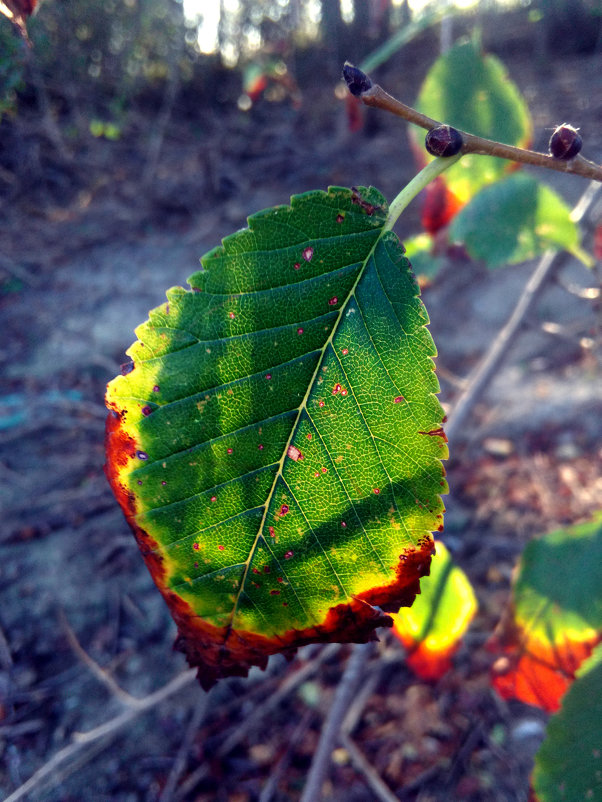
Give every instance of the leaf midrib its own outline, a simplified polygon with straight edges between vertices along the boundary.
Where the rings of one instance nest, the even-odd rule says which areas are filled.
[[[262,541],[274,560],[279,564],[278,560],[264,535],[264,530],[268,512],[279,478],[288,485],[283,476],[283,470],[288,451],[296,432],[303,410],[309,415],[307,408],[307,402],[321,368],[327,349],[331,346],[345,312],[352,298],[354,298],[357,287],[363,276],[369,261],[374,255],[377,246],[386,232],[384,221],[379,234],[363,262],[356,278],[344,302],[338,311],[338,318],[324,344],[320,350],[321,354],[302,400],[297,409],[297,415],[284,448],[270,491],[265,502],[263,515],[254,542],[249,550],[249,554],[233,607],[224,642],[228,640],[238,609],[241,597],[244,591],[253,557],[260,541]]]

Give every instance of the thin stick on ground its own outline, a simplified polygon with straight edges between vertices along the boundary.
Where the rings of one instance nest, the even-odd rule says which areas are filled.
[[[312,720],[315,714],[313,710],[307,709],[292,734],[289,741],[285,752],[276,764],[261,792],[258,802],[270,802],[275,794],[279,783],[284,776],[296,748],[309,728]]]
[[[333,702],[323,726],[317,748],[313,758],[305,787],[300,802],[318,802],[321,798],[321,790],[329,768],[332,751],[339,739],[342,725],[351,702],[359,684],[367,662],[373,647],[372,643],[354,645],[352,652],[336,690]]]
[[[196,671],[192,669],[179,674],[157,691],[139,700],[139,706],[127,708],[124,712],[93,729],[73,736],[73,742],[60,750],[42,766],[23,784],[5,799],[4,802],[18,802],[39,788],[60,769],[63,769],[63,776],[71,772],[74,767],[72,763],[64,770],[65,764],[78,758],[78,765],[88,761],[108,745],[110,737],[114,736],[140,714],[153,708],[195,681]],[[105,745],[100,743],[107,738]]]
[[[267,714],[278,707],[286,697],[315,673],[323,662],[337,654],[341,647],[336,643],[331,643],[326,646],[310,660],[295,671],[286,675],[277,690],[267,698],[265,702],[254,709],[246,719],[235,727],[216,752],[216,757],[222,759],[236,748],[253,730]],[[173,796],[173,802],[179,802],[187,796],[209,773],[210,769],[207,763],[203,763],[185,779]]]
[[[174,793],[178,782],[185,769],[192,744],[207,710],[207,704],[208,694],[203,694],[197,701],[192,714],[183,739],[177,754],[172,768],[166,782],[158,802],[172,802]]]
[[[121,688],[109,672],[104,669],[85,651],[67,620],[64,613],[61,609],[59,612],[59,621],[65,633],[70,646],[76,655],[90,671],[111,693],[120,702],[125,706],[135,709],[139,707],[144,700],[133,696],[128,693]]]
[[[399,802],[399,798],[391,791],[375,769],[371,766],[368,760],[349,736],[341,734],[340,739],[343,746],[347,751],[351,759],[352,764],[356,770],[365,778],[366,782],[377,799],[381,802]]]
[[[269,712],[277,708],[282,702],[287,697],[300,685],[316,673],[321,664],[335,655],[341,649],[340,644],[334,643],[326,645],[313,659],[302,665],[295,671],[287,674],[278,689],[261,705],[242,722],[223,743],[218,751],[218,756],[223,757],[231,752],[258,724]]]

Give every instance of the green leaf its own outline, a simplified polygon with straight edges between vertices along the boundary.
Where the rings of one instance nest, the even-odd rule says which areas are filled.
[[[602,646],[598,646],[590,657],[577,672],[577,679],[564,697],[561,710],[550,719],[546,739],[536,755],[533,777],[533,785],[539,802],[572,802],[576,800],[602,800]]]
[[[503,698],[517,698],[550,711],[557,710],[562,697],[572,682],[579,666],[602,638],[602,519],[599,514],[593,521],[546,535],[529,543],[523,553],[513,590],[512,604],[488,648],[503,655],[494,666],[494,685]]]
[[[441,525],[445,484],[441,460],[447,455],[433,362],[435,349],[426,327],[428,321],[410,266],[394,233],[383,231],[387,210],[385,200],[375,189],[333,189],[294,196],[290,207],[276,207],[249,217],[249,228],[232,235],[202,259],[203,270],[189,280],[194,291],[168,290],[168,303],[150,313],[129,353],[134,362],[108,386],[107,474],[180,630],[179,644],[207,687],[219,676],[244,675],[250,665],[266,665],[267,655],[313,641],[366,641],[376,626],[392,624],[383,612],[413,602],[420,576],[427,572],[433,545],[430,532]]]
[[[531,121],[527,105],[515,84],[510,80],[503,65],[496,57],[482,54],[479,41],[464,41],[459,42],[433,64],[422,85],[415,105],[418,110],[442,123],[448,124],[472,134],[525,148],[531,139]],[[482,187],[499,179],[508,170],[508,162],[502,159],[477,155],[466,155],[445,174],[445,181],[450,191],[462,202],[466,202]],[[423,134],[413,129],[411,134],[416,147],[426,160],[430,158],[424,149]]]
[[[477,602],[471,583],[463,570],[454,564],[448,550],[441,542],[436,542],[436,555],[432,558],[430,575],[421,581],[421,593],[410,608],[402,609],[394,617],[394,631],[408,651],[407,663],[418,676],[424,679],[439,679],[451,666],[451,659],[477,610]]]
[[[539,256],[548,248],[575,250],[579,244],[579,230],[570,217],[570,209],[554,191],[530,176],[520,173],[506,177],[493,185],[483,189],[457,214],[450,226],[450,237],[453,241],[463,243],[472,258],[485,261],[490,268],[520,262]]]

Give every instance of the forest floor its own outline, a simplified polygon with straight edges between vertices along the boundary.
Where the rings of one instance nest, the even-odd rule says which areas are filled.
[[[2,317],[0,423],[0,746],[0,795],[8,796],[56,756],[26,799],[61,802],[86,800],[236,802],[297,800],[349,647],[307,647],[289,664],[278,658],[246,680],[225,680],[206,696],[186,673],[184,658],[172,650],[175,628],[103,476],[104,386],[118,371],[137,324],[164,299],[165,288],[183,282],[197,267],[199,256],[243,224],[248,213],[288,200],[290,194],[334,184],[374,184],[390,198],[414,171],[401,123],[372,116],[364,133],[346,133],[343,109],[328,96],[306,98],[302,111],[264,103],[245,115],[232,109],[207,111],[200,131],[175,116],[150,191],[139,183],[145,156],[130,143],[95,143],[69,167],[46,168],[26,192],[5,195],[0,243],[0,313]],[[512,569],[529,538],[584,519],[602,507],[602,380],[599,350],[583,348],[580,339],[598,333],[600,308],[554,283],[540,301],[533,326],[526,329],[453,446],[444,540],[475,586],[480,610],[449,672],[437,684],[418,681],[404,664],[402,648],[387,631],[370,658],[351,736],[370,766],[359,770],[343,745],[335,751],[327,799],[343,802],[377,799],[366,783],[366,772],[377,772],[397,799],[427,801],[526,802],[533,756],[545,732],[545,714],[520,703],[501,702],[489,685],[490,655],[484,647],[508,600]],[[454,263],[423,293],[437,347],[442,403],[451,409],[459,382],[475,365],[511,313],[533,269],[533,263],[491,273],[475,265]],[[545,149],[550,126],[567,118],[583,128],[589,158],[602,160],[602,82],[598,55],[565,57],[543,73],[528,53],[512,51],[505,62],[532,108],[536,148]],[[582,179],[543,175],[573,205],[586,187]],[[575,262],[563,269],[563,284],[591,287],[593,275]],[[413,95],[428,62],[396,61]],[[401,236],[417,229],[418,211],[409,209]],[[113,688],[107,676],[145,703],[136,705]],[[397,92],[393,67],[378,79]],[[548,321],[562,325],[562,338],[540,328]],[[111,722],[86,741],[76,735]]]

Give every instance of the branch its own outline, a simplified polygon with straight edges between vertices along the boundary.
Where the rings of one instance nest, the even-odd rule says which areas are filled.
[[[499,332],[482,361],[475,369],[469,378],[464,390],[459,395],[449,415],[449,421],[445,426],[446,435],[450,441],[454,439],[474,405],[497,371],[525,322],[530,312],[540,297],[549,280],[569,257],[569,253],[562,251],[546,251],[528,281],[516,306],[508,321]],[[595,205],[600,191],[600,186],[590,183],[572,212],[571,219],[575,222],[581,221]]]
[[[459,130],[463,143],[459,151],[462,156],[471,153],[498,157],[519,163],[529,164],[558,171],[577,175],[597,181],[602,182],[602,166],[578,156],[569,160],[564,160],[550,155],[512,146],[470,134]],[[421,113],[390,95],[377,84],[373,84],[370,78],[352,65],[346,64],[344,68],[344,76],[351,93],[361,98],[364,104],[390,112],[429,131],[445,125]]]
[[[335,655],[340,649],[340,643],[330,643],[310,660],[293,672],[286,675],[279,686],[263,703],[256,707],[242,722],[238,723],[214,754],[216,758],[222,760],[236,748],[250,733],[253,729],[257,729],[261,721],[301,684],[309,679],[319,668],[321,664]],[[190,794],[196,787],[211,771],[210,765],[205,761],[184,780],[173,796],[173,802],[180,802]]]
[[[139,700],[139,706],[129,708],[112,719],[87,732],[74,734],[72,743],[57,752],[43,765],[22,785],[6,798],[4,802],[18,802],[28,795],[42,784],[58,770],[65,762],[74,758],[87,746],[95,745],[93,749],[83,756],[81,760],[91,759],[98,751],[105,747],[100,742],[109,736],[114,735],[121,729],[142,713],[152,708],[193,682],[196,676],[195,670],[191,669],[177,675],[168,683],[157,691]],[[72,765],[66,773],[71,773]]]
[[[350,657],[336,690],[334,699],[324,724],[300,802],[318,802],[322,798],[321,789],[329,767],[332,753],[339,739],[343,722],[363,674],[366,663],[373,647],[373,642],[354,646]]]
[[[259,802],[271,802],[272,798],[276,795],[279,783],[285,775],[295,750],[301,742],[309,729],[312,719],[315,715],[315,711],[311,709],[307,709],[289,739],[284,753],[274,767],[267,781],[263,787],[259,798]]]
[[[118,684],[110,673],[99,665],[84,649],[81,645],[69,623],[63,611],[59,609],[59,620],[63,628],[70,646],[76,655],[87,667],[91,672],[125,707],[129,707],[134,709],[139,708],[143,705],[144,700],[133,696],[122,689]]]
[[[204,694],[198,698],[197,702],[190,719],[175,760],[158,802],[172,802],[178,781],[185,770],[192,744],[199,730],[207,709],[208,694]]]
[[[371,765],[368,760],[355,743],[348,735],[341,734],[341,743],[348,753],[350,757],[353,767],[361,774],[379,802],[399,802],[399,797],[393,793],[382,779],[377,771]]]

